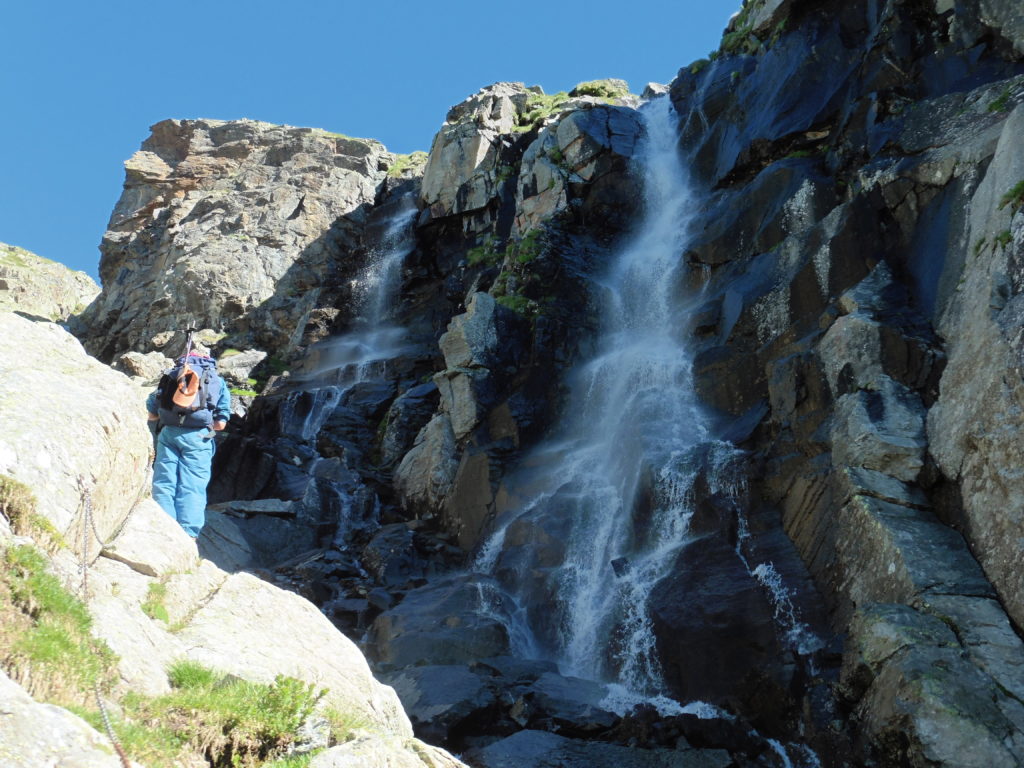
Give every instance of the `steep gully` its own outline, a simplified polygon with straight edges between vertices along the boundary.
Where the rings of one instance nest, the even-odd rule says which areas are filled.
[[[418,656],[384,651],[388,611],[370,627],[369,647],[426,736],[458,749],[476,747],[482,764],[501,759],[501,748],[489,744],[524,728],[650,746],[727,747],[742,765],[817,765],[817,760],[792,729],[792,715],[760,719],[774,738],[762,737],[748,721],[758,707],[736,691],[749,686],[750,671],[770,657],[773,706],[789,712],[804,694],[781,691],[816,673],[811,655],[825,644],[804,622],[773,562],[759,554],[742,511],[742,452],[714,435],[722,430],[698,400],[691,378],[692,354],[688,340],[701,290],[680,299],[679,260],[697,207],[678,148],[676,117],[668,98],[658,98],[642,108],[644,132],[637,155],[645,188],[643,214],[631,233],[590,280],[600,323],[589,355],[566,375],[568,391],[562,420],[504,481],[515,501],[494,523],[466,569],[459,569],[457,556],[428,565],[405,561],[422,583],[399,604],[427,623],[444,620],[452,593],[462,601],[458,623],[440,643],[458,644],[457,634],[497,635],[491,646],[477,639],[466,654],[432,650],[426,634],[409,627],[389,634],[423,646]],[[296,448],[313,443],[330,420],[332,439],[345,443],[345,463],[351,467],[366,436],[366,405],[388,400],[411,354],[406,332],[397,324],[400,266],[415,246],[410,198],[397,196],[377,227],[383,232],[352,287],[359,306],[347,333],[317,344],[277,402],[273,420],[280,436],[292,436]],[[699,604],[720,598],[696,591],[681,599],[662,581],[696,550],[727,539],[734,567],[727,579],[746,582],[740,591],[770,637],[768,646],[722,677],[717,701],[734,703],[732,713],[691,696],[701,685],[686,687],[693,675],[676,661],[667,677],[661,657],[678,603]],[[382,516],[373,473],[344,478],[313,468],[332,496],[337,525],[332,544],[342,553]],[[365,626],[366,603],[389,610],[395,597],[378,588],[347,593],[343,585],[318,601],[349,633]],[[434,701],[433,716],[419,716],[415,702],[438,694],[424,689],[460,680],[452,664],[470,671],[473,704]],[[406,524],[387,525],[375,578],[386,585],[395,550],[413,549]],[[707,537],[720,521],[690,526],[702,500],[727,528]],[[347,580],[364,583],[371,575],[353,562]],[[733,617],[717,633],[744,633]],[[502,697],[514,699],[510,714],[497,715]],[[438,583],[445,596],[440,606],[429,598]],[[523,660],[530,671],[508,669],[512,658]],[[483,685],[479,670],[494,656]],[[314,459],[327,470],[331,458]],[[637,739],[634,720],[647,738]]]

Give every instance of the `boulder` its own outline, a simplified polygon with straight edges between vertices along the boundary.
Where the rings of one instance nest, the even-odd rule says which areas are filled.
[[[551,730],[571,736],[586,736],[604,732],[615,726],[620,718],[602,705],[608,694],[606,686],[592,681],[574,677],[568,677],[552,672],[544,672],[521,694],[527,700],[531,724],[544,724]]]
[[[638,179],[630,174],[630,160],[634,155],[642,129],[640,120],[633,110],[613,106],[588,104],[582,109],[570,110],[542,129],[523,154],[516,189],[516,213],[514,234],[522,236],[538,227],[568,206],[570,199],[578,199],[584,210],[594,214],[602,226],[624,225],[635,210],[639,188]]]
[[[126,165],[126,181],[101,245],[100,275],[104,290],[87,315],[86,347],[106,361],[127,350],[148,352],[160,334],[194,324],[218,331],[236,349],[260,348],[281,356],[301,340],[307,317],[317,306],[330,304],[319,276],[343,268],[349,252],[354,250],[366,208],[371,205],[392,157],[378,142],[353,139],[315,129],[273,125],[256,121],[166,120],[152,126],[152,134]]]
[[[612,744],[566,738],[553,733],[536,730],[524,730],[512,736],[466,754],[471,763],[486,768],[542,768],[555,765],[565,768],[727,768],[735,763],[726,750],[674,749],[638,749]]]
[[[373,537],[363,550],[361,558],[362,564],[378,583],[388,588],[399,588],[407,586],[410,582],[422,580],[425,576],[427,564],[417,551],[414,532],[402,522],[384,526]]]
[[[491,295],[477,291],[468,301],[465,313],[455,316],[438,342],[447,368],[485,368],[504,373],[515,370],[517,353],[521,355],[522,350],[515,342],[515,331],[519,330],[516,313],[499,305]]]
[[[79,717],[60,707],[36,702],[16,683],[0,670],[0,709],[3,713],[0,724],[0,755],[6,768],[35,768],[44,765],[60,768],[123,768],[125,764],[114,751],[109,739],[95,730]],[[136,762],[129,761],[131,768],[142,768]]]
[[[142,499],[132,510],[116,538],[104,547],[101,553],[105,557],[122,562],[134,570],[146,576],[158,577],[190,570],[198,566],[198,555],[195,542],[182,531],[176,521],[151,499]]]
[[[345,743],[331,748],[313,757],[308,768],[469,768],[465,764],[444,750],[424,743],[418,739],[370,735],[363,735]]]
[[[391,465],[401,459],[412,447],[417,434],[430,420],[436,408],[439,396],[436,385],[431,381],[414,387],[399,395],[391,405],[385,418],[385,425],[380,445],[381,460],[383,465]]]
[[[670,573],[652,591],[649,602],[652,627],[666,681],[677,696],[685,700],[699,700],[742,707],[739,700],[758,686],[766,683],[784,691],[788,681],[773,617],[774,610],[761,587],[752,576],[734,548],[720,536],[705,536],[684,547]],[[777,701],[775,707],[783,706],[785,701]]]
[[[1018,766],[1024,754],[1024,739],[1021,735],[1024,708],[962,654],[961,641],[944,619],[919,613],[908,606],[879,604],[867,606],[851,626],[850,648],[844,661],[843,682],[852,689],[865,692],[856,713],[866,734],[874,741],[879,760],[884,764],[898,764],[973,768]]]
[[[108,368],[86,354],[79,342],[59,326],[43,322],[34,322],[12,313],[0,314],[0,473],[30,486],[39,501],[37,513],[48,520],[68,541],[80,541],[83,522],[96,530],[90,541],[90,557],[98,556],[101,544],[108,541],[149,488],[149,457],[152,450],[152,437],[146,426],[146,414],[138,393],[127,377]],[[84,518],[87,508],[91,521]]]
[[[99,293],[99,287],[86,273],[72,270],[59,263],[48,260],[16,246],[0,243],[0,312],[16,311],[37,319],[59,322],[67,321],[74,315],[81,313]]]
[[[923,467],[927,442],[925,435],[925,410],[918,395],[884,375],[879,374],[877,379],[866,388],[839,397],[835,404],[831,439],[833,447],[833,461],[836,466],[856,466],[882,471],[903,481],[914,481]]]
[[[201,555],[229,572],[273,567],[303,552],[316,548],[316,533],[305,526],[294,524],[294,512],[285,515],[242,512],[232,512],[232,507],[222,508],[219,504],[207,509],[206,522],[196,542]],[[228,502],[227,504],[252,505],[253,502]],[[259,502],[281,501],[264,499]]]
[[[249,380],[254,369],[267,358],[267,352],[257,349],[251,349],[230,354],[224,353],[218,359],[218,371],[229,385],[243,389],[252,389],[251,383]]]
[[[435,218],[472,211],[484,207],[499,195],[502,184],[503,146],[510,144],[508,137],[518,123],[518,117],[525,107],[529,92],[522,83],[497,83],[485,88],[449,110],[445,123],[435,137],[424,170],[420,190],[421,201]]]
[[[484,677],[470,671],[465,666],[418,666],[383,675],[382,680],[394,688],[410,718],[417,736],[432,743],[444,743],[458,734],[471,734],[485,729],[498,705],[497,693]]]
[[[421,429],[410,451],[405,455],[394,474],[394,487],[401,503],[409,511],[420,516],[432,516],[439,512],[450,489],[458,466],[455,437],[450,417],[445,413],[435,415],[427,425]]]
[[[486,577],[457,575],[438,579],[428,585],[409,592],[399,605],[376,618],[367,636],[372,654],[378,663],[391,668],[400,668],[423,664],[442,665],[463,664],[509,653],[508,618],[512,611],[511,601]]]
[[[933,513],[865,496],[856,496],[838,513],[834,531],[836,555],[831,578],[833,590],[841,596],[846,608],[839,615],[849,617],[849,606],[860,606],[875,602],[910,603],[918,596],[952,594],[988,598],[993,596],[992,588],[969,551],[961,535],[937,520]]]
[[[111,364],[114,369],[122,372],[147,387],[155,387],[158,383],[164,372],[174,366],[174,361],[160,352],[155,351],[144,354],[132,350],[117,357]]]

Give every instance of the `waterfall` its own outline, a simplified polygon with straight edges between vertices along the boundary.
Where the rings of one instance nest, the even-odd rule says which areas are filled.
[[[386,363],[405,352],[406,330],[393,323],[393,316],[400,289],[402,264],[415,245],[412,225],[418,213],[413,195],[406,195],[397,201],[396,210],[385,223],[378,245],[370,253],[367,263],[351,283],[354,310],[351,330],[345,334],[316,344],[315,361],[304,374],[304,378],[332,382],[344,387],[385,376]]]
[[[542,488],[496,531],[482,549],[476,567],[498,573],[502,568],[502,542],[510,523],[549,514],[568,520],[564,559],[547,588],[555,600],[544,611],[554,613],[553,652],[566,674],[618,683],[636,693],[653,697],[665,691],[646,604],[652,589],[667,572],[688,536],[692,487],[708,452],[731,456],[733,447],[713,441],[709,433],[709,417],[698,401],[692,383],[692,354],[687,344],[687,311],[678,294],[680,259],[695,208],[687,174],[677,149],[676,117],[669,99],[660,97],[642,107],[645,131],[639,152],[645,183],[645,213],[637,232],[613,259],[607,272],[597,280],[602,322],[594,356],[570,373],[567,413],[552,442],[540,448],[531,465],[548,467]]]

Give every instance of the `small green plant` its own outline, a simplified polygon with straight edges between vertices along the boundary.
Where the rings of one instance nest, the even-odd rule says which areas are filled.
[[[212,669],[196,662],[185,659],[174,663],[168,671],[168,681],[173,688],[182,689],[199,689],[212,687],[219,679],[218,674]]]
[[[220,353],[219,357],[222,359],[230,357],[241,354],[241,350],[233,348],[227,348]]]
[[[689,71],[692,75],[697,75],[707,67],[710,63],[709,59],[705,58],[697,60],[690,64]]]
[[[1012,240],[1012,233],[1008,228],[994,237],[994,242],[1003,248],[1006,248]]]
[[[788,19],[783,17],[776,25],[769,40],[768,45],[773,46],[781,37],[784,33],[788,25]]]
[[[999,206],[1000,209],[1010,206],[1012,212],[1016,213],[1024,207],[1024,179],[1022,179],[1001,198]]]
[[[517,117],[517,125],[512,129],[518,133],[526,133],[540,126],[545,120],[556,112],[561,105],[568,101],[569,97],[567,93],[562,90],[554,94],[547,94],[531,92],[527,98],[523,111]]]
[[[988,111],[993,113],[1005,111],[1008,108],[1011,95],[1011,90],[1009,85],[988,105]]]
[[[975,244],[973,252],[976,257],[982,250],[987,242],[987,238],[981,237]]]
[[[815,155],[816,153],[814,149],[806,148],[804,149],[796,150],[789,153],[785,156],[785,159],[800,158],[807,158]]]
[[[315,711],[326,692],[292,678],[278,676],[273,684],[254,683],[221,673],[191,661],[180,661],[171,667],[168,676],[172,689],[170,694],[153,698],[130,695],[124,701],[124,718],[113,724],[129,755],[150,765],[169,766],[183,752],[202,755],[213,768],[254,768],[283,757],[296,742],[299,728]],[[349,736],[333,718],[328,718],[333,744]]]
[[[496,302],[501,305],[522,315],[528,314],[534,303],[524,296],[517,294],[508,294],[496,297]]]
[[[517,262],[524,265],[533,261],[540,253],[542,249],[540,242],[541,229],[534,229],[525,234],[519,241],[514,243],[509,247],[507,252]]]
[[[722,38],[718,52],[711,55],[712,61],[720,55],[752,55],[758,52],[766,42],[753,31],[753,23],[751,18],[753,10],[764,4],[759,0],[745,0],[738,14],[730,23]],[[776,25],[768,39],[767,45],[774,44],[784,31],[787,25],[784,18]]]
[[[399,154],[395,156],[395,160],[387,171],[387,175],[392,178],[398,178],[404,175],[408,171],[415,173],[420,171],[426,164],[428,157],[428,153],[424,151],[415,151],[408,154]]]
[[[161,621],[165,624],[169,624],[169,616],[165,605],[165,601],[167,593],[167,588],[165,583],[158,581],[153,581],[148,586],[147,597],[140,607],[145,614],[152,619]]]
[[[246,397],[253,398],[259,396],[259,392],[252,389],[247,389],[231,387],[229,389],[230,394],[241,397]]]
[[[494,246],[494,239],[488,235],[481,245],[475,247],[468,250],[466,256],[468,265],[473,266],[484,265],[493,266],[501,262],[504,257],[504,252],[497,250]]]

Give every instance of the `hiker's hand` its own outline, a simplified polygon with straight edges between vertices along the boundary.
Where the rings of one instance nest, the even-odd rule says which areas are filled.
[[[224,421],[215,421],[213,424],[213,429],[216,431],[223,431],[228,423]]]

